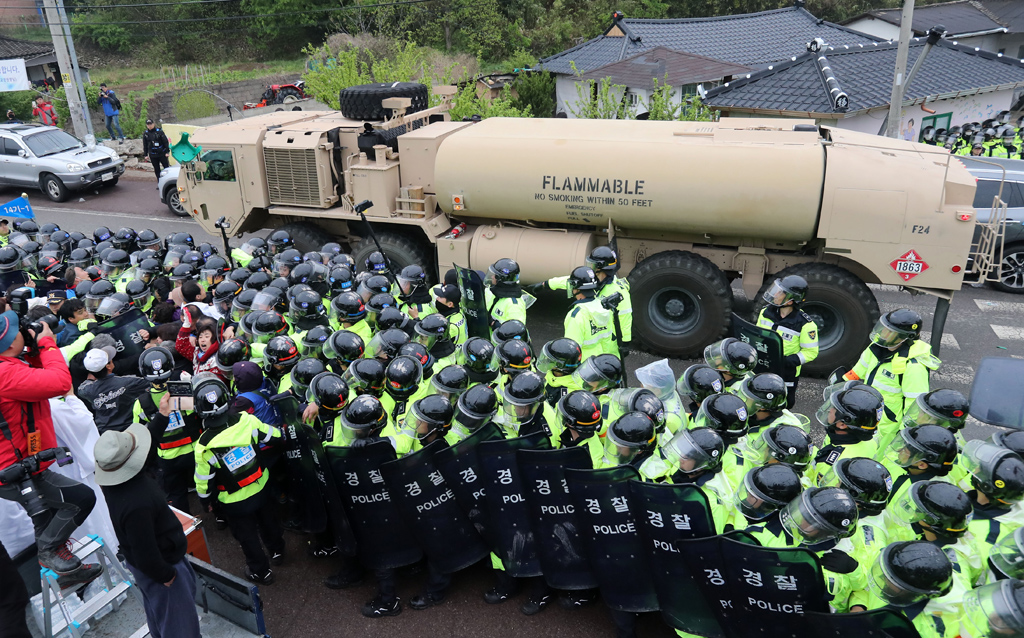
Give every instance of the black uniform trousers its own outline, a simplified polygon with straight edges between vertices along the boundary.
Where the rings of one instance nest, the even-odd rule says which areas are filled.
[[[165,151],[161,153],[153,154],[149,155],[157,179],[159,179],[162,168],[169,168],[169,162],[168,155]]]
[[[2,544],[0,544],[0,638],[32,638],[26,623],[26,608],[30,601],[27,589],[15,564]]]
[[[390,568],[373,570],[378,584],[378,592],[382,603],[388,605],[393,604],[397,597],[396,569]],[[427,597],[437,598],[444,595],[451,582],[451,575],[439,572],[428,558],[427,563],[428,576],[424,593]]]
[[[240,543],[249,572],[259,575],[265,574],[270,568],[268,556],[264,551],[264,546],[271,553],[283,553],[285,548],[282,529],[266,497],[267,489],[240,502],[227,504],[221,503],[215,506],[215,510],[226,519],[233,536]]]

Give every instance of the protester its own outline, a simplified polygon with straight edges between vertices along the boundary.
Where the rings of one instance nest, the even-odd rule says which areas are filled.
[[[98,429],[101,434],[110,429],[124,431],[133,421],[133,407],[139,396],[148,391],[150,384],[144,379],[133,376],[119,376],[114,374],[116,350],[109,346],[89,349],[84,358],[84,365],[89,374],[89,380],[78,388],[78,395],[93,414]]]
[[[33,106],[32,115],[38,117],[41,123],[45,126],[59,126],[59,119],[53,108],[51,103],[41,98],[32,101]]]
[[[105,83],[101,83],[98,100],[104,112],[106,128],[112,139],[120,139],[121,142],[126,139],[119,123],[120,108],[121,104],[114,91],[108,88]],[[116,128],[117,134],[116,138],[114,132]]]

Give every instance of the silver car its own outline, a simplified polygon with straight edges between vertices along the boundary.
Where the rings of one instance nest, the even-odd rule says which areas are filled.
[[[182,205],[179,198],[179,192],[177,189],[177,183],[180,170],[180,165],[172,165],[161,171],[158,182],[158,190],[160,194],[161,202],[165,204],[172,213],[181,217],[188,217],[189,213]]]
[[[1005,235],[999,282],[994,283],[996,288],[1010,293],[1024,294],[1024,219],[1024,160],[981,157],[962,157],[961,160],[978,182],[974,204],[978,221],[985,222],[989,220],[994,197],[1001,192],[1001,198],[1007,205],[1007,219],[1004,229]]]
[[[0,124],[0,184],[7,186],[38,188],[52,201],[59,202],[66,200],[71,192],[97,185],[115,185],[125,169],[124,163],[114,150],[101,146],[90,146],[57,127],[21,123],[23,124]]]

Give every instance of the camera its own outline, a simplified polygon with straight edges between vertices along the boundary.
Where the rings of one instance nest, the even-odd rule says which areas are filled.
[[[623,300],[623,295],[620,293],[615,293],[602,299],[601,302],[602,307],[607,310],[615,310]]]
[[[230,222],[226,220],[226,216],[220,216],[215,222],[215,228],[221,229],[225,229],[225,230],[230,228],[231,224]]]
[[[73,462],[73,459],[68,448],[60,447],[44,450],[34,455],[27,457],[0,471],[0,482],[6,485],[16,485],[19,491],[24,497],[23,504],[29,516],[34,517],[46,512],[48,509],[37,491],[32,477],[34,473],[38,471],[42,463],[50,461],[56,461],[57,465],[62,467]]]
[[[354,206],[354,211],[361,214],[373,206],[373,202],[370,200],[364,200]]]

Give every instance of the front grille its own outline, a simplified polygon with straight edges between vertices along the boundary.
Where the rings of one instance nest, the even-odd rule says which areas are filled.
[[[112,158],[104,158],[99,160],[91,162],[87,165],[90,169],[97,168],[103,166],[112,162]]]
[[[322,205],[318,182],[316,153],[316,149],[285,149],[264,147],[264,153],[270,202],[279,205],[297,205],[318,207]]]

